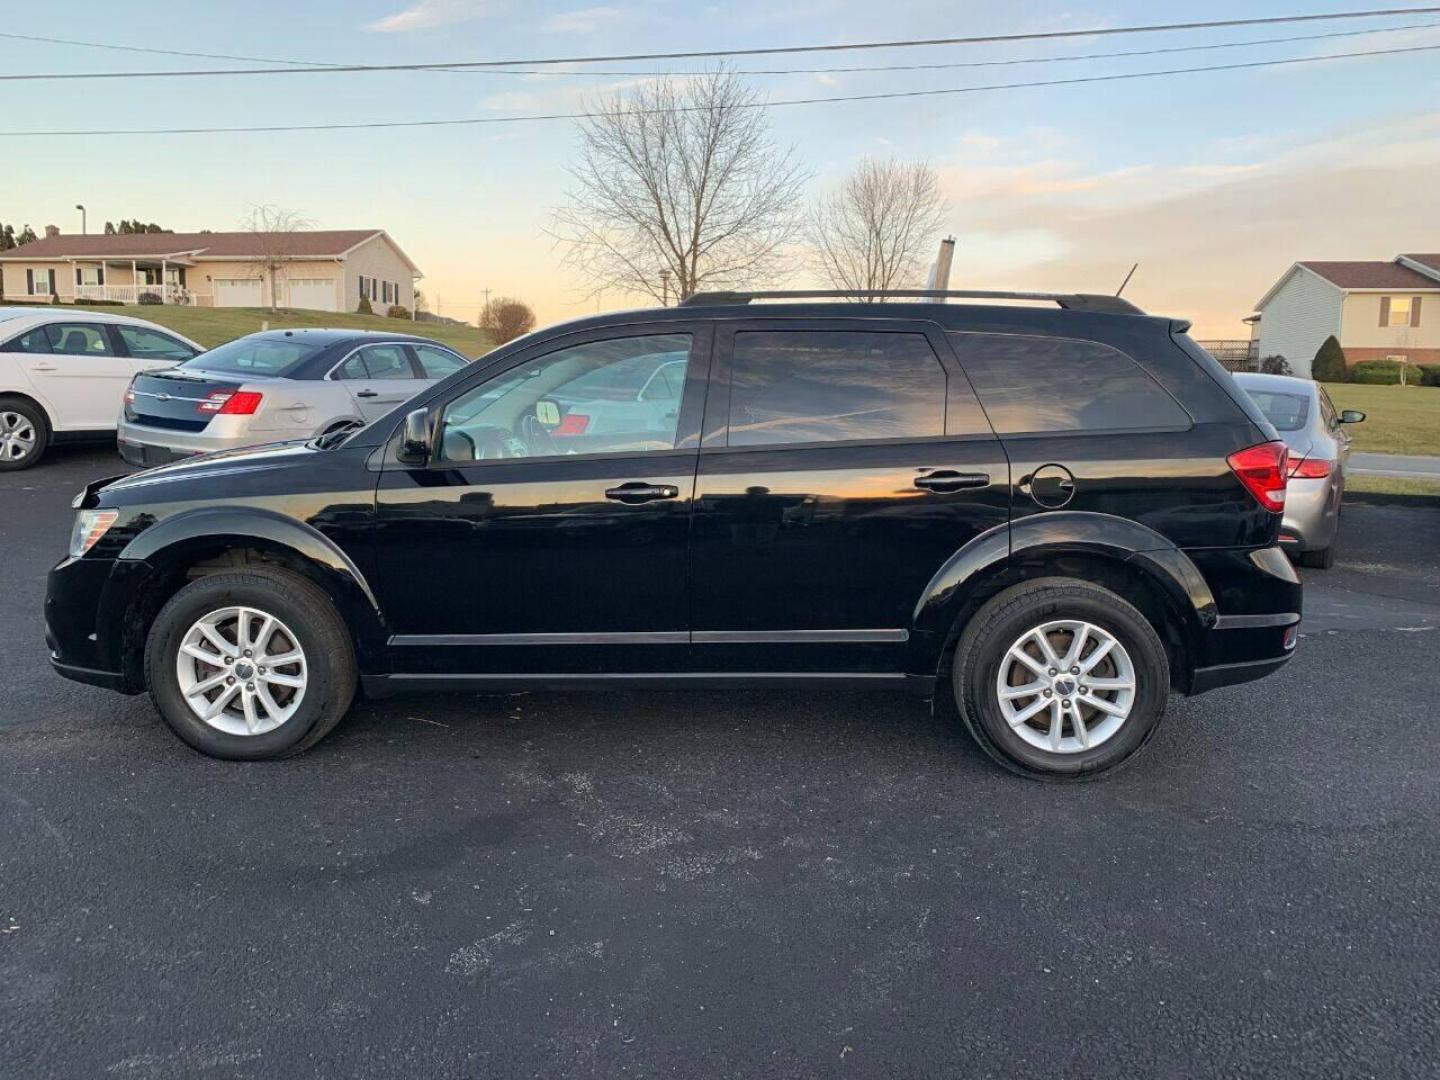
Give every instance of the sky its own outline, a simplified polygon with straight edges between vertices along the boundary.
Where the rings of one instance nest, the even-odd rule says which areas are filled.
[[[1125,295],[1150,311],[1192,319],[1200,338],[1248,337],[1241,318],[1294,260],[1383,258],[1440,247],[1440,51],[1126,81],[985,91],[914,99],[771,107],[772,135],[810,168],[812,194],[824,192],[865,156],[930,161],[947,196],[946,231],[958,238],[952,287],[1113,292],[1133,263],[1140,265]],[[472,321],[485,290],[529,300],[543,323],[639,302],[618,294],[589,299],[545,228],[565,197],[578,136],[571,120],[518,124],[296,133],[5,137],[0,221],[79,232],[81,202],[95,231],[105,220],[138,217],[179,231],[239,229],[255,203],[284,205],[324,228],[385,228],[426,274],[420,285],[433,310]],[[0,32],[131,46],[329,63],[408,63],[755,47],[1047,31],[1365,9],[1359,0],[1100,2],[734,0],[716,5],[658,0],[306,0],[261,0],[114,4],[71,0],[63,5],[5,3]],[[569,111],[641,79],[627,70],[696,70],[700,62],[661,61],[537,75],[425,72],[0,83],[0,131],[24,131],[449,119]],[[819,72],[746,76],[770,100],[949,88],[1440,44],[1440,12],[1416,16],[1063,40],[736,59],[738,69],[988,63],[1415,26],[1390,32],[1157,55],[915,71]],[[0,38],[0,73],[142,70],[235,66],[233,62]]]

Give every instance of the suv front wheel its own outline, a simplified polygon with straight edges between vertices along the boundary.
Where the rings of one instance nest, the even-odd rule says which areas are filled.
[[[327,596],[307,578],[279,567],[257,566],[252,569],[208,575],[183,587],[163,606],[150,631],[146,649],[146,678],[153,700],[168,725],[193,748],[216,758],[247,760],[282,757],[309,749],[331,730],[347,710],[356,686],[356,664],[349,632]]]
[[[1107,589],[1073,579],[1050,578],[1019,584],[995,596],[969,621],[957,644],[953,667],[954,693],[967,728],[986,752],[1011,771],[1035,778],[1076,780],[1093,776],[1127,761],[1146,744],[1159,725],[1169,691],[1169,668],[1164,647],[1152,626],[1131,604]]]

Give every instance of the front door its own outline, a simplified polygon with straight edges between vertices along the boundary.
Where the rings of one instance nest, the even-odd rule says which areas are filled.
[[[700,458],[692,534],[692,620],[694,651],[700,670],[774,672],[892,672],[905,670],[916,604],[940,567],[969,541],[1009,520],[1008,462],[941,334],[922,323],[857,320],[775,320],[739,324],[718,334],[716,375]]]
[[[401,673],[457,674],[646,672],[682,669],[688,652],[686,557],[701,415],[709,355],[709,333],[701,326],[680,325],[642,334],[614,329],[538,343],[429,405],[435,432],[432,459],[425,467],[386,463],[378,488],[375,572],[392,637],[394,670]],[[654,371],[684,365],[680,401],[642,393]]]

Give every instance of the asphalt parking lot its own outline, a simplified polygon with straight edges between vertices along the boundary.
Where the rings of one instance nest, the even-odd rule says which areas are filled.
[[[1295,660],[1277,677],[1187,701],[1174,698],[1162,731],[1135,765],[1102,783],[1058,787],[1016,780],[990,764],[959,729],[912,699],[854,693],[589,693],[399,698],[364,704],[315,752],[288,762],[245,766],[202,759],[167,733],[147,702],[63,682],[47,669],[41,614],[45,572],[67,543],[70,495],[87,479],[123,470],[101,449],[67,449],[33,471],[0,477],[0,1077],[468,1076],[1435,1076],[1440,1054],[1440,510],[1351,504],[1335,571],[1307,571],[1306,630]]]

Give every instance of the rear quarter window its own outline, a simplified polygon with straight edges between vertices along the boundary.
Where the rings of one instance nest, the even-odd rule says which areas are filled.
[[[1054,337],[961,332],[948,335],[994,429],[1001,434],[1167,429],[1185,429],[1192,425],[1191,417],[1161,385],[1125,353],[1098,342]]]

